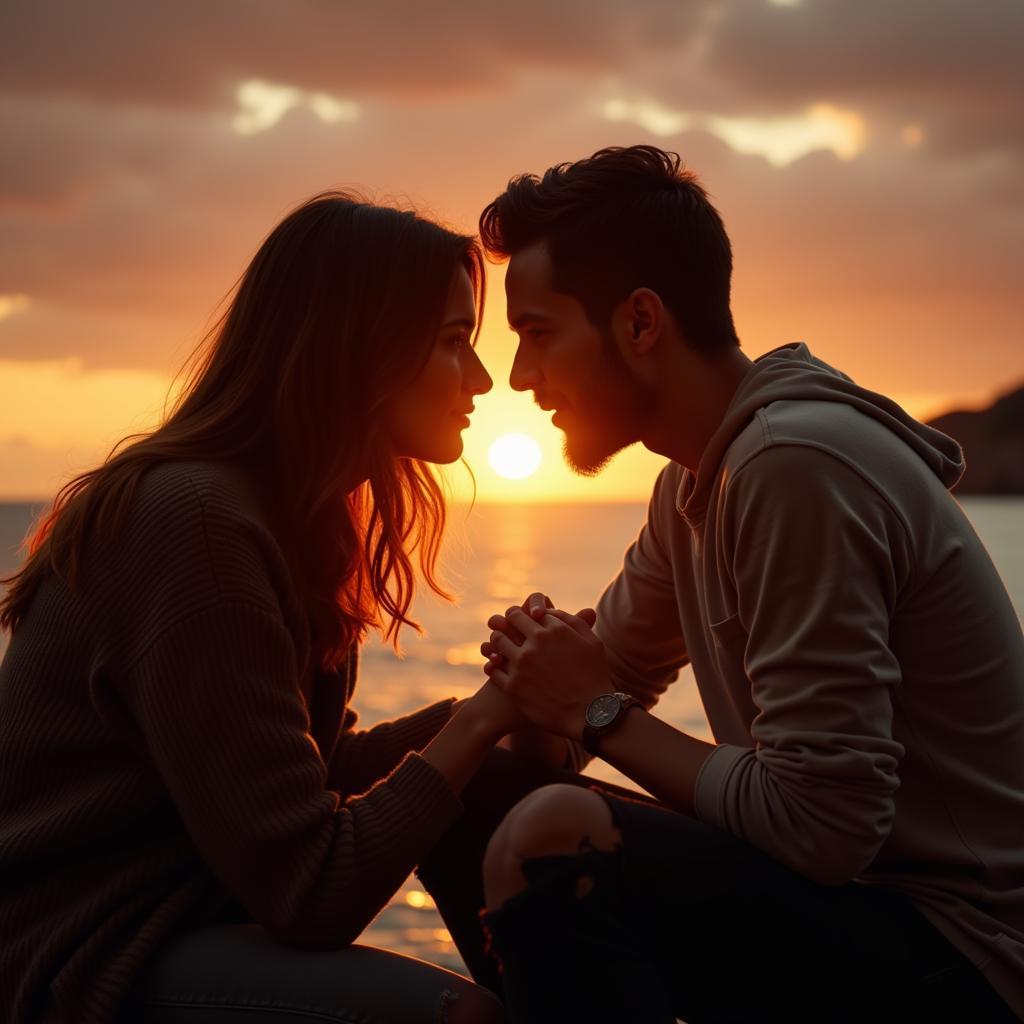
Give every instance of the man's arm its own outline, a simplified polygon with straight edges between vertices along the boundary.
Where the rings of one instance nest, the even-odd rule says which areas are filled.
[[[793,442],[767,448],[733,474],[728,486],[720,527],[735,599],[738,649],[723,652],[735,666],[723,685],[742,686],[757,709],[750,726],[751,746],[721,745],[707,762],[697,782],[696,813],[701,820],[729,830],[799,872],[826,884],[840,884],[858,875],[873,861],[892,828],[903,747],[893,736],[894,695],[902,680],[902,669],[890,643],[893,620],[911,577],[913,559],[907,526],[885,496],[856,469],[828,451]]]
[[[734,477],[723,523],[737,603],[735,615],[741,650],[734,652],[735,666],[720,682],[755,704],[750,746],[704,744],[634,709],[603,741],[602,756],[662,799],[742,838],[797,871],[824,884],[840,884],[858,875],[874,859],[892,827],[902,745],[892,737],[893,691],[901,679],[900,666],[888,643],[892,616],[909,577],[912,560],[905,525],[883,496],[847,464],[820,450],[793,445],[770,449]],[[579,736],[584,710],[592,697],[612,689],[612,676],[599,639],[566,612],[548,612],[542,624],[520,627],[527,639],[520,649],[502,637],[497,644],[510,664],[491,675],[530,720],[565,737]]]
[[[646,521],[624,555],[622,567],[604,590],[594,611],[585,608],[580,614],[602,642],[612,678],[611,688],[637,697],[650,710],[688,659],[680,621],[669,551],[671,531],[678,518],[674,504],[681,468],[671,463],[659,474],[650,499]],[[569,738],[551,734],[534,726],[506,738],[502,744],[542,758],[555,766],[581,770],[591,759],[575,735]],[[542,620],[545,609],[554,607],[544,594],[534,593],[521,605],[535,621]],[[503,631],[519,645],[523,636],[501,616],[494,616],[487,624],[493,630]],[[480,646],[485,658],[495,653],[489,640]]]

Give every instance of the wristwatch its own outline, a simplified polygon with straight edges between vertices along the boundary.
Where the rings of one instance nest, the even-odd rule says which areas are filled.
[[[599,755],[598,744],[600,739],[622,721],[627,710],[635,705],[643,708],[642,703],[634,696],[620,692],[598,695],[590,703],[585,714],[585,723],[582,735],[582,745],[590,754]]]

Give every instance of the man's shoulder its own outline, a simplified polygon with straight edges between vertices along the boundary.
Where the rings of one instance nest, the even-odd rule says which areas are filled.
[[[825,452],[850,465],[859,465],[876,457],[880,452],[889,450],[905,455],[911,454],[906,445],[883,424],[850,405],[840,401],[795,399],[773,402],[759,409],[730,445],[723,460],[723,467],[733,474],[761,453],[770,449],[785,446],[805,451],[808,458],[817,459],[811,452]]]

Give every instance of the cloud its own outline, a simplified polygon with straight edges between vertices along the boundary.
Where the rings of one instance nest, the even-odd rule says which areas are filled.
[[[0,320],[0,357],[27,361],[78,357],[89,371],[125,367],[165,374],[176,370],[266,233],[299,200],[329,186],[347,186],[412,203],[465,231],[511,176],[589,154],[602,145],[650,142],[678,150],[695,166],[720,204],[735,243],[741,335],[752,352],[802,336],[855,368],[889,364],[900,388],[941,392],[953,376],[972,393],[1003,372],[1021,374],[1014,249],[1022,227],[1024,178],[1006,111],[1020,72],[1007,61],[1018,9],[998,0],[985,9],[949,0],[851,3],[821,0],[786,5],[750,0],[679,4],[676,0],[574,0],[548,5],[532,0],[518,5],[304,0],[159,4],[8,1],[0,40],[0,137],[12,157],[0,163],[0,277],[4,295],[30,295],[31,306]],[[964,367],[963,337],[972,337],[976,358]]]
[[[855,112],[840,110],[827,104],[813,104],[801,116],[781,117],[730,117],[671,110],[654,101],[629,101],[618,98],[606,101],[601,110],[605,118],[613,122],[633,122],[659,136],[678,136],[684,131],[705,130],[723,140],[739,153],[750,153],[762,156],[775,166],[782,167],[811,152],[827,149],[843,160],[853,159],[864,147],[865,128],[863,118]]]
[[[0,95],[0,133],[6,158],[0,162],[0,212],[23,209],[46,220],[65,215],[70,207],[118,182],[138,182],[155,175],[169,176],[208,130],[207,122],[171,110],[111,109],[96,101],[79,98]]]
[[[325,93],[308,93],[290,86],[280,86],[257,79],[252,79],[240,84],[236,94],[241,109],[234,117],[232,123],[234,130],[242,135],[250,135],[271,129],[290,110],[303,106],[313,111],[320,121],[329,124],[355,120],[360,114],[359,104],[349,100],[340,100]]]
[[[857,0],[810,0],[795,6],[778,6],[758,0],[731,0],[716,31],[708,57],[708,65],[761,104],[803,106],[811,102],[828,102],[870,110],[873,118],[920,124],[929,144],[937,153],[960,154],[994,150],[1024,151],[1024,121],[1020,116],[1020,97],[1024,92],[1024,62],[1020,58],[1020,40],[1024,34],[1024,5],[1017,0],[987,0],[981,5],[962,0]]]
[[[23,312],[29,308],[30,302],[28,296],[21,294],[12,294],[4,295],[0,294],[0,321],[4,320],[18,313]]]
[[[522,0],[514,6],[494,0],[465,4],[450,0],[424,4],[416,0],[390,0],[325,3],[318,0],[179,0],[172,4],[140,4],[132,0],[102,0],[84,5],[74,0],[6,0],[0,59],[0,88],[19,93],[84,96],[110,103],[195,107],[229,106],[237,83],[254,77],[315,93],[401,97],[406,100],[502,85],[528,73],[575,68],[596,73],[640,50],[657,51],[685,39],[709,1],[681,4],[671,0],[651,0],[626,7],[616,0]]]

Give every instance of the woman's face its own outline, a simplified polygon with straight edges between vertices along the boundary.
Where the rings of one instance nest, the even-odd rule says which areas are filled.
[[[463,448],[461,433],[468,426],[475,396],[489,391],[493,383],[471,344],[476,319],[473,288],[468,273],[460,267],[452,285],[440,329],[427,362],[415,380],[392,400],[387,415],[390,435],[399,456],[444,464],[453,462],[461,457]]]

